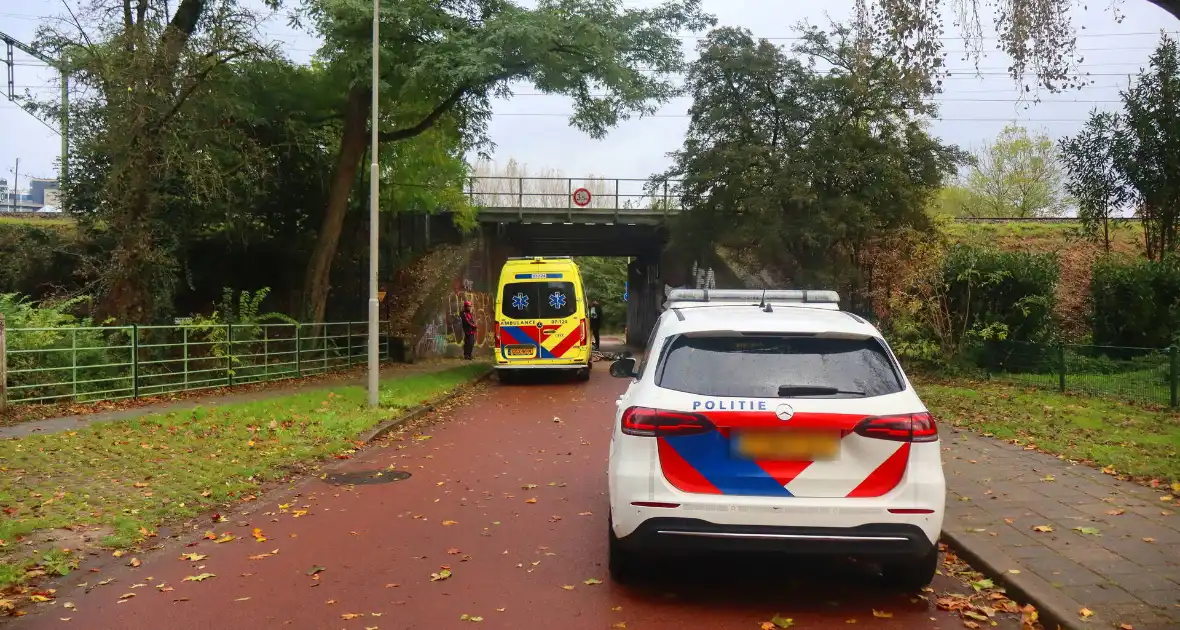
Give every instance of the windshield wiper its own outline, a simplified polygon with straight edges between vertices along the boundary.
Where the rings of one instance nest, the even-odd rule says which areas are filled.
[[[864,396],[866,392],[854,390],[842,390],[836,387],[816,385],[781,385],[778,389],[778,396],[782,397],[799,396],[818,396],[844,394],[851,395]]]

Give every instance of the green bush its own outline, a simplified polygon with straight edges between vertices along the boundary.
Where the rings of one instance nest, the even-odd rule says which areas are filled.
[[[130,391],[130,350],[125,348],[129,342],[125,330],[96,328],[89,318],[79,318],[70,311],[85,302],[85,297],[52,304],[35,304],[26,297],[13,293],[0,294],[0,312],[5,316],[9,401],[36,400],[44,402],[63,402],[73,398],[80,401],[96,398],[117,397],[122,390]],[[113,391],[117,393],[100,396],[95,394]]]
[[[1044,354],[1026,351],[1027,345],[1049,343],[1053,337],[1052,315],[1055,292],[1060,272],[1057,257],[1052,254],[1009,252],[956,244],[948,252],[943,265],[943,281],[946,286],[946,303],[950,320],[959,324],[955,334],[973,343],[962,345],[972,347],[970,361],[981,367],[1014,371],[1039,371],[1049,359]]]
[[[1112,260],[1101,260],[1094,265],[1091,286],[1093,338],[1095,344],[1105,346],[1121,346],[1135,348],[1163,348],[1174,344],[1180,331],[1180,263],[1175,257],[1161,261],[1141,261],[1122,263]],[[1112,355],[1122,355],[1121,351],[1111,349]]]

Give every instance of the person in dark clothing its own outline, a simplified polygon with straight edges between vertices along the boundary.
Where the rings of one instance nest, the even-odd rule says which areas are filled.
[[[477,328],[472,309],[472,305],[470,301],[464,301],[463,305],[463,309],[460,315],[463,334],[463,359],[472,361],[475,342],[475,336]]]
[[[601,308],[598,301],[594,300],[591,305],[589,312],[590,327],[593,337],[593,350],[600,350],[600,331],[602,318],[601,315]]]

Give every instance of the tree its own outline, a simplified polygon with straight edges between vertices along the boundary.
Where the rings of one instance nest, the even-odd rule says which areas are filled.
[[[1123,206],[1132,206],[1142,222],[1147,259],[1160,260],[1175,254],[1180,243],[1180,50],[1175,39],[1165,36],[1150,58],[1149,68],[1140,72],[1129,87],[1120,93],[1123,109],[1120,113],[1091,112],[1090,118],[1078,135],[1063,141],[1074,186],[1079,190],[1079,206],[1084,220],[1105,225],[1111,213]]]
[[[984,201],[980,196],[965,186],[957,184],[952,184],[941,189],[931,205],[930,211],[933,216],[944,216],[957,218],[966,217],[976,217],[985,216]]]
[[[1088,10],[1091,4],[1084,0],[935,0],[921,2],[910,0],[876,0],[881,10],[873,16],[880,28],[899,49],[899,58],[906,60],[918,60],[920,65],[943,68],[944,51],[941,39],[947,31],[946,19],[949,15],[962,35],[969,55],[978,64],[983,55],[984,23],[990,13],[1000,50],[1013,59],[1008,72],[1018,83],[1030,78],[1037,87],[1053,91],[1081,87],[1089,82],[1076,71],[1083,58],[1077,55],[1077,36],[1070,17],[1072,9]],[[1146,0],[1174,16],[1180,19],[1180,0]],[[871,0],[856,0],[861,9]],[[1117,2],[1110,6],[1118,20]],[[1030,91],[1032,86],[1026,83],[1025,90]]]
[[[575,100],[571,124],[597,138],[630,115],[649,113],[677,92],[670,75],[684,66],[678,34],[711,26],[713,18],[701,12],[699,0],[672,0],[654,8],[624,8],[620,0],[541,0],[534,9],[526,9],[505,0],[456,0],[444,3],[412,1],[383,4],[381,15],[381,110],[379,140],[384,144],[406,141],[440,125],[454,125],[466,148],[486,148],[491,98],[509,95],[515,82],[530,81],[542,92],[568,95]],[[305,291],[306,314],[315,321],[321,321],[329,293],[331,267],[348,203],[366,147],[371,87],[369,80],[371,3],[352,0],[305,0],[303,16],[310,19],[326,42],[321,50],[327,69],[347,86],[347,102],[343,108],[341,139],[319,236],[307,268]]]
[[[1056,146],[1045,132],[1031,135],[1020,125],[1008,124],[993,143],[988,144],[976,157],[976,162],[969,172],[967,180],[968,188],[980,201],[982,214],[972,216],[1028,218],[1061,215],[1066,205],[1063,184],[1064,178]]]
[[[66,59],[79,94],[71,105],[73,142],[70,177],[64,184],[67,212],[79,217],[83,234],[102,245],[105,256],[99,266],[99,313],[126,322],[147,321],[167,311],[180,274],[178,226],[187,224],[187,214],[174,212],[179,206],[190,210],[225,194],[229,181],[256,181],[260,162],[251,142],[217,115],[227,113],[226,105],[210,87],[232,64],[269,58],[272,54],[255,40],[258,16],[230,0],[181,0],[175,4],[159,0],[90,0],[67,20],[50,22],[39,32],[38,45],[49,54]],[[232,155],[238,169],[232,176],[209,166],[218,158]]]
[[[1141,71],[1128,89],[1121,92],[1124,112],[1121,119],[1123,123],[1114,143],[1117,167],[1133,188],[1144,230],[1148,258],[1160,259],[1176,254],[1180,232],[1180,52],[1175,39],[1165,36],[1150,58],[1149,68]]]
[[[1115,146],[1119,132],[1120,119],[1117,113],[1093,111],[1086,123],[1076,136],[1064,138],[1060,141],[1060,150],[1067,175],[1066,190],[1076,201],[1079,217],[1087,234],[1095,238],[1100,236],[1106,253],[1110,253],[1111,235],[1111,221],[1128,201],[1131,194],[1126,180],[1115,166]]]
[[[839,285],[859,292],[860,272],[874,242],[891,231],[907,227],[930,228],[925,209],[947,176],[964,157],[962,152],[939,143],[927,133],[924,116],[936,111],[927,99],[933,86],[893,61],[895,50],[863,22],[850,26],[836,25],[831,34],[804,27],[794,56],[767,41],[754,39],[745,29],[723,28],[713,31],[698,46],[699,56],[687,73],[687,91],[693,96],[689,127],[683,148],[671,154],[674,166],[651,180],[653,189],[667,180],[680,180],[676,192],[684,209],[672,235],[680,247],[701,257],[713,246],[739,248],[757,259],[762,268],[799,286],[828,287]],[[818,70],[821,61],[831,69]]]

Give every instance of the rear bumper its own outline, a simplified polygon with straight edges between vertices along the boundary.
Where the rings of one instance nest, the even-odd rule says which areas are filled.
[[[697,519],[679,518],[654,518],[647,520],[628,536],[619,539],[620,543],[626,550],[643,553],[711,552],[755,552],[853,556],[867,558],[911,557],[928,553],[934,546],[921,528],[913,524],[890,523],[874,523],[851,527],[815,527],[744,525],[721,525]]]
[[[495,365],[495,369],[528,370],[557,370],[580,369],[588,367],[588,362],[584,360],[572,360],[572,361],[537,363],[508,363],[502,362]]]

